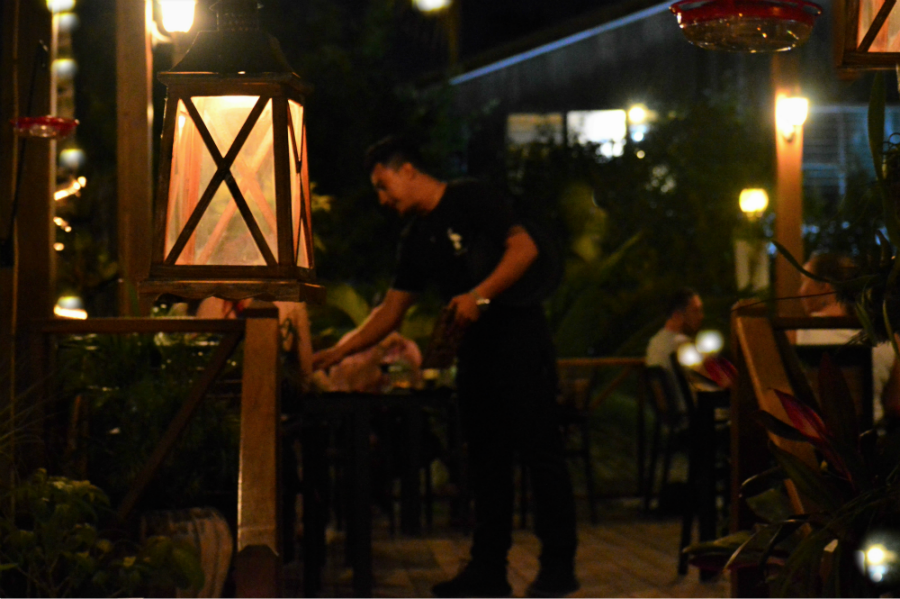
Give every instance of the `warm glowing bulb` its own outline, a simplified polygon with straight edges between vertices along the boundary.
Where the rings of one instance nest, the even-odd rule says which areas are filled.
[[[740,207],[743,212],[748,214],[759,213],[765,210],[768,204],[768,199],[767,192],[763,189],[743,189],[740,194],[739,201]]]
[[[77,73],[77,64],[75,60],[70,58],[62,58],[53,61],[51,68],[56,77],[62,81],[69,81],[73,79]]]
[[[883,547],[879,545],[876,545],[869,548],[866,552],[866,559],[869,566],[875,566],[883,564],[886,557],[886,553]]]
[[[631,124],[639,124],[644,123],[647,119],[648,113],[645,107],[641,105],[635,105],[629,109],[628,114],[628,119]]]
[[[47,5],[49,10],[53,13],[57,13],[70,11],[74,8],[75,4],[75,0],[47,0]]]
[[[776,103],[776,124],[778,129],[786,140],[790,141],[793,137],[795,133],[805,122],[807,118],[809,110],[809,103],[808,99],[800,97],[779,97]]]
[[[700,365],[703,360],[702,355],[694,345],[689,343],[686,343],[678,348],[677,353],[677,360],[682,366],[690,368]]]
[[[171,32],[186,32],[190,30],[194,20],[195,4],[195,0],[159,0],[162,13],[163,26],[166,31]]]
[[[715,330],[706,330],[698,333],[696,340],[696,349],[702,354],[711,354],[719,352],[723,348],[724,342],[722,334]]]
[[[449,7],[452,0],[414,0],[414,3],[417,9],[423,12],[429,12],[441,10]]]

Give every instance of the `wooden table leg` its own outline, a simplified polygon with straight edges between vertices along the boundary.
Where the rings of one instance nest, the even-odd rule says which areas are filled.
[[[355,595],[359,597],[372,597],[372,557],[371,553],[372,531],[372,499],[370,443],[371,422],[369,410],[361,409],[353,413],[352,449],[353,495],[350,499],[350,529],[351,556],[353,572],[353,586]]]
[[[423,414],[420,406],[412,406],[405,410],[403,415],[404,423],[406,455],[403,466],[404,470],[401,482],[401,531],[406,534],[416,535],[421,533],[421,518],[420,469],[422,461],[422,444]]]

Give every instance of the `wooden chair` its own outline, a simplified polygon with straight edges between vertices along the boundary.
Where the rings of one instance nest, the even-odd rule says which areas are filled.
[[[649,464],[642,486],[645,511],[649,511],[652,499],[656,494],[656,485],[658,461],[662,451],[662,468],[660,486],[661,491],[668,483],[672,457],[675,452],[681,450],[686,451],[685,439],[689,426],[689,419],[686,410],[679,409],[679,404],[670,374],[663,366],[649,366],[644,369],[643,376],[646,397],[650,399],[649,404],[655,415],[650,449]]]

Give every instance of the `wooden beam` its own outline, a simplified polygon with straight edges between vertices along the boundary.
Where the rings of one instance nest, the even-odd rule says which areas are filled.
[[[136,294],[137,282],[146,278],[149,272],[151,247],[153,178],[152,173],[152,58],[149,32],[147,27],[152,6],[148,0],[116,0],[117,110],[117,126],[118,260],[121,273],[119,291],[119,314],[134,315],[132,293]],[[149,305],[139,310],[145,313]]]

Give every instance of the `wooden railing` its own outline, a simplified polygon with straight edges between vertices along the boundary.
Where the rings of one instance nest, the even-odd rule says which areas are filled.
[[[83,320],[48,320],[37,324],[35,331],[37,336],[33,358],[36,380],[46,380],[52,364],[51,339],[55,336],[93,334],[119,335],[137,333],[205,333],[222,334],[222,339],[204,371],[191,386],[184,402],[117,509],[120,520],[127,519],[190,421],[192,416],[233,352],[243,339],[244,351],[241,393],[241,413],[239,479],[237,493],[237,553],[235,559],[236,596],[281,596],[280,522],[278,489],[280,420],[279,389],[280,382],[279,359],[280,340],[278,310],[272,304],[256,303],[242,313],[244,318],[237,320],[178,319],[166,318],[99,318]]]
[[[582,358],[561,358],[557,360],[563,401],[572,403],[579,410],[590,412],[598,408],[631,376],[641,376],[645,363],[644,357],[584,357]],[[636,396],[637,408],[636,428],[637,436],[637,494],[642,494],[645,475],[646,449],[645,429],[646,415],[646,399],[643,387],[639,383]],[[590,395],[601,376],[608,370],[618,368],[622,370],[595,395]]]

